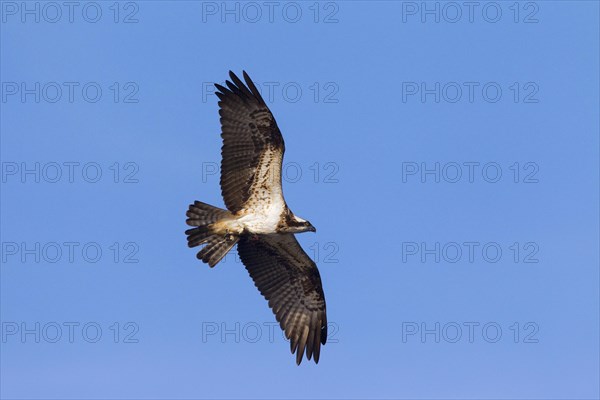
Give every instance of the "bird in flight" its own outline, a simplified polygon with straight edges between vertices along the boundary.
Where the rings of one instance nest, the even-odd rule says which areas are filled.
[[[227,210],[196,201],[188,207],[186,223],[193,228],[186,231],[189,248],[204,245],[196,257],[213,268],[237,243],[238,254],[259,291],[264,296],[286,336],[290,340],[291,352],[296,354],[296,364],[300,364],[304,355],[318,363],[321,344],[326,344],[327,334],[326,305],[320,275],[316,265],[302,248],[295,237],[296,233],[316,231],[315,227],[308,221],[294,215],[284,200],[281,178],[282,162],[285,149],[283,137],[271,112],[253,82],[244,70],[243,75],[246,85],[230,70],[230,81],[226,81],[226,87],[216,84],[223,142],[220,187]]]

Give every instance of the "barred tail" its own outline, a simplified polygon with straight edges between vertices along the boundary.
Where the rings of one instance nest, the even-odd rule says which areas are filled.
[[[238,237],[231,235],[223,235],[214,233],[210,226],[220,220],[231,216],[231,212],[197,201],[195,201],[189,208],[186,214],[188,218],[186,221],[187,225],[196,227],[185,231],[189,247],[195,247],[203,244],[207,244],[197,254],[197,258],[213,267],[219,262],[238,241]]]

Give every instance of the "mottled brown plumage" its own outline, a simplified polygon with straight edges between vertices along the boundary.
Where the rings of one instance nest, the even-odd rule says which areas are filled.
[[[273,163],[273,167],[280,171],[285,148],[283,138],[274,118],[258,90],[245,72],[244,74],[248,87],[243,84],[236,75],[230,72],[232,82],[226,81],[228,89],[216,83],[219,101],[222,131],[221,135],[223,139],[221,169],[221,186],[223,198],[228,209],[234,213],[246,208],[251,196],[255,192],[257,183],[262,183],[267,195],[271,195],[269,188],[274,185],[281,187],[281,181],[277,182],[278,176],[258,176],[257,173],[262,163],[268,162]]]
[[[308,359],[319,361],[321,343],[325,345],[327,337],[327,321],[325,300],[320,276],[316,265],[300,246],[293,234],[316,230],[309,222],[295,216],[288,207],[284,199],[281,184],[281,169],[285,147],[282,135],[273,116],[258,90],[247,74],[243,73],[245,84],[230,71],[231,81],[226,82],[226,87],[216,84],[223,141],[221,169],[221,185],[222,195],[228,211],[197,201],[189,207],[187,224],[196,227],[186,231],[189,247],[206,245],[198,254],[198,258],[214,267],[237,242],[240,257],[258,289],[267,300],[290,343],[292,353],[296,353],[296,361],[299,365],[305,353]]]

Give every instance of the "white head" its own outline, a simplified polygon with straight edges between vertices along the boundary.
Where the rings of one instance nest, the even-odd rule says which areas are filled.
[[[311,232],[316,232],[316,228],[308,221],[296,216],[289,210],[282,222],[283,222],[279,229],[280,232],[293,233],[298,233],[310,231]]]

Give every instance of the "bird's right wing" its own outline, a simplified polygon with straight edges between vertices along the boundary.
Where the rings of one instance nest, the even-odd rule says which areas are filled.
[[[296,363],[300,364],[305,351],[308,359],[314,356],[314,360],[318,363],[320,354],[320,345],[327,342],[327,328],[326,305],[320,275],[316,265],[303,250],[293,234],[279,234],[277,235],[254,235],[242,236],[238,244],[238,254],[260,292],[266,298],[287,338],[290,339],[291,351],[296,354]]]

